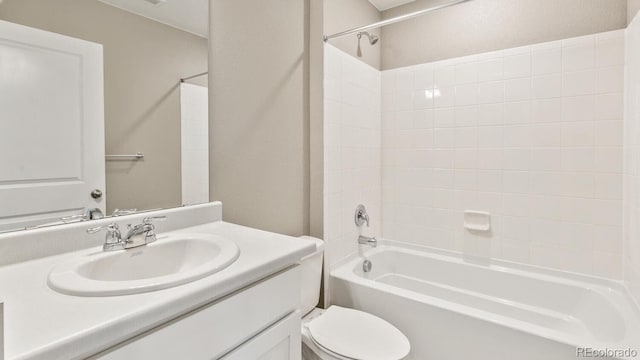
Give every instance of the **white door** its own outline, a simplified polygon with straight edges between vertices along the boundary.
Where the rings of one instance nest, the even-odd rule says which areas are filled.
[[[92,198],[91,192],[95,189],[105,192],[103,74],[102,46],[97,44],[0,20],[0,230],[16,228],[58,219],[62,216],[78,213],[85,208],[99,208],[105,212],[105,195],[97,199]]]

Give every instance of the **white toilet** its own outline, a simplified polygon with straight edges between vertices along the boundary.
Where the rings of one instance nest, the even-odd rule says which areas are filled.
[[[302,360],[401,360],[408,356],[410,349],[410,344],[406,336],[395,327],[384,320],[369,313],[337,306],[331,306],[325,310],[314,307],[318,304],[321,281],[324,243],[319,239],[305,236],[304,238],[316,242],[316,252],[301,259],[302,275],[301,309],[303,314],[302,325]]]

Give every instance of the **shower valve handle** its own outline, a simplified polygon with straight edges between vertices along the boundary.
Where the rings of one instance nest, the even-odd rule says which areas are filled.
[[[358,227],[362,227],[366,222],[367,227],[369,227],[369,217],[365,208],[363,204],[359,204],[356,209],[354,219],[355,223]]]

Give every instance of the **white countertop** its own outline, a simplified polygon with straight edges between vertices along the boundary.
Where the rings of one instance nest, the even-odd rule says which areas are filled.
[[[315,245],[312,241],[276,234],[218,221],[211,223],[158,234],[158,241],[162,241],[165,234],[180,233],[207,233],[226,237],[236,242],[240,250],[240,257],[226,269],[197,281],[172,288],[140,294],[110,297],[79,297],[60,294],[50,289],[47,284],[47,275],[54,265],[73,257],[102,250],[94,248],[42,258],[0,267],[0,301],[4,303],[4,325],[5,359],[81,359],[110,347],[196,308],[233,292],[296,263],[304,256],[315,251]]]

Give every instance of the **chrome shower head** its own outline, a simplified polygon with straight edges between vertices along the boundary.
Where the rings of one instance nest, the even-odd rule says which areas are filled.
[[[358,40],[357,55],[358,57],[362,57],[362,53],[360,43],[362,36],[362,35],[366,35],[368,38],[371,45],[375,45],[379,40],[380,39],[376,36],[368,33],[369,32],[364,31],[362,32],[358,32],[357,35]]]
[[[371,45],[375,45],[379,40],[380,39],[376,36],[365,31],[363,32],[358,33],[358,35],[359,39],[362,35],[366,35],[368,38]]]

